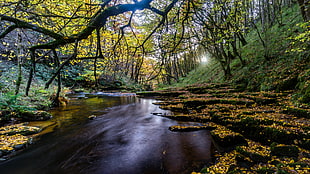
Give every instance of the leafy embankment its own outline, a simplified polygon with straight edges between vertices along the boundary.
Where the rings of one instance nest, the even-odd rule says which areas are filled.
[[[276,92],[238,92],[241,90],[225,83],[217,84],[211,83],[205,84],[193,85],[182,88],[170,88],[169,90],[152,92],[151,93],[143,92],[137,94],[141,96],[148,96],[152,93],[158,96],[162,93],[163,102],[155,103],[164,109],[168,109],[176,113],[175,115],[158,115],[177,120],[199,122],[205,124],[203,127],[185,127],[178,125],[169,128],[174,131],[190,131],[202,129],[210,129],[215,145],[218,150],[214,155],[215,159],[214,163],[200,172],[206,173],[239,173],[243,172],[260,173],[272,173],[276,172],[289,173],[309,173],[310,165],[310,108],[305,106],[299,107],[294,106],[291,101],[292,97],[292,91]],[[169,93],[171,93],[173,97],[169,97]]]
[[[25,148],[30,144],[31,144],[34,137],[39,135],[38,133],[42,131],[43,128],[40,128],[32,126],[28,126],[27,124],[21,123],[22,124],[18,124],[7,126],[1,127],[0,130],[0,160],[5,160],[5,158],[9,155],[11,155]]]
[[[16,95],[15,93],[16,85],[15,85],[18,72],[16,67],[11,63],[5,61],[1,62],[0,81],[0,161],[4,160],[12,156],[32,143],[33,138],[41,135],[43,128],[46,133],[46,128],[55,123],[51,122],[42,122],[35,124],[30,122],[31,126],[21,122],[49,120],[52,116],[47,111],[41,111],[50,108],[51,104],[50,96],[56,91],[53,89],[45,90],[44,88],[42,79],[38,78],[34,78],[34,84],[33,88],[28,96],[25,96],[24,91],[26,84],[26,78],[23,78],[20,87],[20,93]],[[23,68],[23,72],[26,74],[27,70]]]

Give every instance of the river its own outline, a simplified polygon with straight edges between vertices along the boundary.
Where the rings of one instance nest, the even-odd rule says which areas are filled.
[[[55,117],[51,120],[56,122],[57,126],[54,131],[41,137],[40,140],[31,145],[24,151],[12,158],[4,162],[0,163],[0,174],[7,174],[91,174],[165,174],[185,174],[190,173],[194,170],[198,171],[206,164],[211,161],[210,148],[211,150],[210,132],[206,130],[202,130],[193,132],[172,132],[168,130],[169,126],[180,124],[196,124],[194,123],[183,123],[158,116],[153,115],[152,113],[170,113],[151,103],[156,101],[152,99],[143,99],[132,96],[123,97],[98,96],[85,99],[71,100],[68,106],[56,109],[50,111]],[[91,115],[98,115],[93,121],[87,118]]]

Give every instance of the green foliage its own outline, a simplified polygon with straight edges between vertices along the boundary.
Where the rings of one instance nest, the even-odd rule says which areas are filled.
[[[20,87],[20,93],[17,95],[15,95],[15,89],[17,73],[17,68],[15,68],[15,65],[9,62],[5,62],[7,67],[1,74],[1,80],[2,88],[0,88],[0,110],[3,111],[7,111],[7,112],[3,112],[5,117],[11,117],[20,116],[17,114],[23,111],[31,111],[39,109],[46,109],[50,108],[51,100],[50,102],[49,98],[52,94],[56,92],[56,89],[52,88],[48,89],[49,90],[44,89],[44,82],[39,75],[34,78],[32,87],[28,97],[24,95],[26,84],[27,76],[28,72],[27,69],[23,68],[23,80]],[[9,113],[15,113],[15,115],[10,114]],[[4,114],[8,113],[8,115]]]
[[[0,109],[3,110],[9,110],[14,112],[18,112],[28,110],[35,110],[34,108],[22,105],[21,106],[19,100],[18,102],[18,97],[20,97],[20,95],[16,95],[10,92],[8,93],[2,94],[1,98],[0,99]]]
[[[299,92],[297,93],[293,96],[295,100],[301,103],[304,103],[310,105],[310,66],[308,65],[306,70],[299,73],[298,80],[299,81],[298,86]]]
[[[288,38],[292,41],[290,42],[291,46],[290,49],[287,50],[287,52],[293,52],[301,54],[305,54],[309,55],[310,41],[310,21],[306,22],[301,22],[296,24],[296,28],[300,29],[299,30],[298,34]]]

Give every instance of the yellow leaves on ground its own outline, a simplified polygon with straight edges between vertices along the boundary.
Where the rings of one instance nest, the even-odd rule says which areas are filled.
[[[186,88],[190,93],[183,94],[181,98],[167,101],[160,103],[162,105],[175,105],[178,103],[184,103],[184,110],[190,110],[191,114],[185,115],[192,120],[197,117],[197,121],[208,122],[209,126],[217,127],[210,132],[215,143],[224,149],[227,145],[232,148],[235,144],[234,150],[221,153],[215,152],[214,157],[216,158],[213,164],[201,170],[200,173],[212,173],[216,174],[227,173],[299,173],[303,174],[310,173],[309,142],[309,129],[310,125],[309,118],[310,108],[292,106],[289,93],[262,92],[252,93],[246,92],[220,91],[218,85],[210,84],[206,84],[199,86],[191,86]],[[278,153],[274,148],[271,148],[271,142],[277,142],[281,152]],[[239,142],[244,140],[247,143],[232,144],[235,142]],[[178,119],[177,117],[171,116],[167,118]],[[292,151],[292,153],[285,153],[288,151]],[[199,172],[192,172],[192,174],[196,174]],[[292,145],[292,149],[287,147]],[[250,139],[241,139],[245,137]]]
[[[8,152],[13,150],[16,149],[22,148],[23,146],[31,141],[31,138],[28,137],[24,135],[27,135],[37,133],[40,131],[40,128],[29,126],[25,126],[25,125],[21,123],[22,124],[18,124],[7,126],[1,127],[0,130],[0,157],[2,154],[2,152]]]
[[[13,149],[19,145],[22,145],[28,143],[30,139],[28,137],[18,134],[17,134],[10,136],[4,135],[0,135],[0,151],[10,151],[15,150]]]
[[[9,135],[19,133],[35,133],[40,131],[40,128],[28,126],[25,126],[25,125],[21,123],[22,124],[18,124],[2,127],[0,129],[0,135]]]
[[[252,153],[254,153],[264,156],[270,155],[270,147],[266,146],[264,146],[260,143],[254,141],[248,140],[247,139],[248,145],[249,146],[238,146],[241,148],[245,151]]]
[[[227,136],[239,136],[242,134],[234,132],[228,129],[224,126],[220,125],[210,122],[211,123],[207,123],[211,126],[216,127],[216,129],[211,131],[212,133],[217,135],[221,138],[225,138]]]
[[[216,174],[218,174],[227,173],[230,166],[236,164],[236,159],[235,161],[236,153],[237,153],[235,150],[229,153],[225,153],[219,157],[217,161],[219,162],[212,166],[211,166],[207,169],[207,173]]]

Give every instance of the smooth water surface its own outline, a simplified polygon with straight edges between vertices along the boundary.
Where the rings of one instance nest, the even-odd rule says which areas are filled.
[[[194,170],[198,170],[210,161],[210,151],[211,147],[210,134],[208,130],[202,130],[194,132],[172,132],[168,130],[169,126],[181,123],[162,117],[153,115],[150,113],[167,113],[170,111],[164,111],[152,104],[156,100],[148,99],[141,99],[134,97],[106,97],[102,96],[85,99],[72,100],[67,107],[51,111],[57,124],[56,130],[52,133],[43,136],[40,140],[18,155],[7,161],[0,164],[0,174],[75,174],[79,173],[86,174],[156,174],[166,173],[175,174],[190,173]],[[87,117],[90,115],[97,115],[96,119],[90,121]]]

